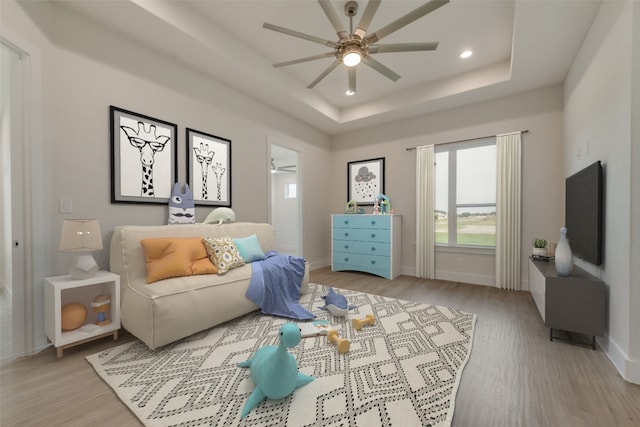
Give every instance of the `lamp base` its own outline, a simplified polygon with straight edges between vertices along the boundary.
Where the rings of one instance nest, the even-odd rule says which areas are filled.
[[[99,268],[95,260],[92,255],[88,254],[82,255],[77,255],[73,258],[69,264],[69,268],[68,272],[71,279],[86,279],[91,278],[95,276]]]

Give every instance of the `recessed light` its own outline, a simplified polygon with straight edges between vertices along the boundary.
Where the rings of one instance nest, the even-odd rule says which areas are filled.
[[[471,55],[472,57],[473,52],[469,50],[465,50],[460,54],[460,58],[465,59],[470,57]]]
[[[355,94],[355,92],[350,90],[347,90],[346,93],[347,96],[351,96]]]

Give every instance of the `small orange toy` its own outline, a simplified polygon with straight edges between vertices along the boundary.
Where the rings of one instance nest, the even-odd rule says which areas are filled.
[[[349,351],[350,347],[350,341],[346,339],[340,338],[338,334],[338,331],[334,330],[329,330],[327,334],[327,338],[329,342],[337,344],[338,351],[341,353],[345,353]]]
[[[106,295],[98,295],[93,301],[91,305],[94,313],[97,313],[98,318],[95,324],[102,326],[110,324],[110,320],[106,318],[106,314],[110,311],[110,303],[111,305],[110,297]]]
[[[375,318],[373,314],[368,314],[364,317],[366,318],[360,319],[356,318],[352,319],[352,327],[357,330],[361,330],[363,326],[367,325],[372,326],[375,324]]]

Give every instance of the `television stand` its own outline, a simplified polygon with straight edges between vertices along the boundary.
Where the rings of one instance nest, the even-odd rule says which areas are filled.
[[[584,345],[589,344],[559,337],[554,334],[554,329],[577,333],[592,336],[590,348],[595,349],[595,336],[604,336],[605,328],[605,313],[606,291],[604,282],[575,266],[570,276],[564,277],[557,275],[555,264],[551,262],[536,261],[529,259],[529,288],[539,312],[546,326],[550,328],[550,341],[559,340]]]

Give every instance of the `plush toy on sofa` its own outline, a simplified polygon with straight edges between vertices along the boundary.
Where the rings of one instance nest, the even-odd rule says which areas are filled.
[[[322,297],[325,301],[326,305],[318,308],[320,308],[328,311],[335,316],[343,317],[347,315],[349,309],[350,310],[357,307],[353,305],[349,305],[346,297],[340,294],[336,293],[332,287],[330,287],[327,295]]]
[[[235,222],[235,214],[233,210],[229,208],[223,207],[219,207],[210,212],[203,222],[206,224],[220,224],[230,222]]]
[[[168,203],[169,213],[168,225],[177,224],[190,224],[195,223],[195,206],[192,194],[188,184],[184,184],[184,192],[180,192],[180,186],[177,182],[173,185],[171,196]]]
[[[314,380],[314,377],[299,373],[296,360],[286,349],[297,345],[301,340],[301,330],[293,323],[285,323],[280,329],[280,344],[276,346],[268,346],[262,347],[256,351],[252,358],[239,363],[237,366],[250,368],[250,372],[255,388],[244,405],[241,415],[242,420],[253,408],[266,398],[275,400],[285,398],[297,388],[305,385]]]

